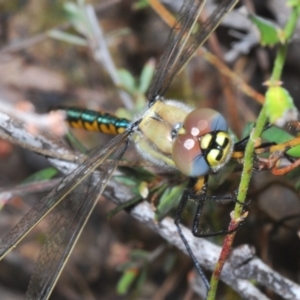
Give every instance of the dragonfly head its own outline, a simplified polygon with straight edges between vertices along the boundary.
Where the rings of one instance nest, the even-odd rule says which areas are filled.
[[[224,166],[230,158],[233,150],[233,143],[232,138],[228,132],[228,126],[226,121],[222,115],[213,109],[196,109],[189,113],[186,117],[183,123],[177,131],[177,135],[173,141],[172,154],[173,160],[180,171],[184,174],[191,177],[196,177],[203,176],[209,173],[211,170],[215,172]]]

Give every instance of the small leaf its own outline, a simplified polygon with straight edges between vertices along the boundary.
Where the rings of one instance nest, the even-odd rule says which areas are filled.
[[[264,46],[272,46],[278,43],[283,43],[285,42],[285,38],[284,31],[278,26],[270,21],[257,16],[251,13],[250,12],[249,17],[254,24],[255,24],[258,29],[260,33],[261,44]]]
[[[121,81],[122,85],[129,93],[134,94],[136,90],[136,83],[134,78],[129,71],[128,71],[124,69],[119,69],[118,72],[119,78]]]
[[[285,143],[286,142],[293,139],[295,137],[294,136],[280,128],[273,126],[263,132],[262,137],[265,140],[269,142],[274,142],[277,144]],[[287,150],[287,154],[292,156],[295,157],[300,157],[300,145]]]
[[[70,44],[81,46],[87,46],[87,44],[86,40],[76,35],[71,34],[58,30],[51,30],[47,33],[50,38],[51,38],[65,42],[69,43]]]
[[[140,83],[138,89],[140,93],[145,94],[149,88],[150,85],[155,71],[155,61],[152,59],[150,59],[145,65],[141,73],[140,79]]]
[[[138,1],[132,5],[133,10],[137,10],[145,8],[149,6],[148,0],[140,0]]]
[[[274,124],[280,127],[284,126],[287,123],[298,119],[298,112],[295,106],[292,98],[286,89],[280,86],[270,86],[266,94],[266,100],[265,105],[266,109],[266,113],[268,117],[271,124]]]
[[[48,180],[52,178],[58,174],[58,170],[52,167],[50,167],[45,169],[44,169],[35,173],[28,177],[23,181],[22,182],[23,184],[33,182]]]
[[[178,206],[180,200],[184,189],[186,185],[186,183],[180,185],[169,188],[166,188],[162,195],[160,199],[159,204],[155,213],[155,220],[159,221],[163,219],[173,208]]]
[[[164,259],[163,267],[164,271],[168,274],[173,268],[176,262],[177,257],[174,252],[168,252],[168,253],[165,260]]]
[[[92,31],[90,27],[90,23],[85,10],[85,6],[80,4],[80,3],[76,4],[72,2],[66,2],[63,7],[65,12],[66,12],[66,16],[68,20],[78,32],[88,38],[92,36]]]
[[[295,7],[300,9],[300,1],[298,0],[287,0],[287,5],[291,7]]]
[[[137,291],[141,291],[143,286],[144,286],[145,282],[147,278],[147,267],[143,267],[140,272],[140,276],[139,274],[137,281],[136,286]]]
[[[125,185],[129,187],[132,187],[137,185],[137,181],[136,178],[126,176],[122,175],[117,175],[119,176],[114,176],[114,178],[115,180],[123,185]]]
[[[128,269],[122,276],[119,281],[117,285],[117,293],[120,295],[124,295],[126,294],[136,278],[138,277],[139,271],[137,268],[130,268],[132,269]]]

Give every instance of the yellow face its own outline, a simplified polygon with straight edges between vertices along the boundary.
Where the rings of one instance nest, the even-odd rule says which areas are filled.
[[[206,158],[207,162],[212,168],[217,167],[221,164],[222,166],[224,161],[226,161],[226,158],[230,155],[232,150],[231,151],[230,135],[226,132],[221,131],[219,132],[214,133],[216,134],[209,133],[200,138],[200,147],[204,153],[205,151],[206,153]]]

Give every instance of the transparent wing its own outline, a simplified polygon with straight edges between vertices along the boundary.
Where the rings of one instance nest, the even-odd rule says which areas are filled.
[[[199,47],[202,45],[222,20],[223,18],[233,7],[237,2],[237,0],[222,0],[215,10],[201,26],[193,26],[197,20],[204,4],[207,0],[186,0],[179,13],[179,15],[170,33],[166,44],[166,48],[158,64],[151,86],[149,90],[148,97],[150,104],[155,101],[156,96],[163,96],[171,83],[175,75],[177,75]]]
[[[31,281],[27,295],[27,299],[47,299],[49,296],[80,234],[92,211],[98,199],[101,195],[118,162],[126,150],[129,141],[128,137],[132,131],[128,130],[116,137],[101,150],[97,151],[73,172],[62,180],[62,181],[50,194],[41,200],[41,202],[30,210],[0,243],[0,254],[2,258],[8,252],[34,227],[54,208],[56,212],[53,217],[47,237],[47,242],[43,247],[37,263],[36,269]],[[112,158],[103,168],[94,172],[108,157]]]

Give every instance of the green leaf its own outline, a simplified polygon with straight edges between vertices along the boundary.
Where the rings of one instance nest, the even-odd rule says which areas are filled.
[[[298,0],[287,0],[287,5],[294,8],[295,7],[300,9],[300,1]]]
[[[121,80],[122,85],[126,91],[127,91],[132,94],[134,94],[136,90],[136,84],[135,79],[131,74],[130,72],[124,69],[119,69],[118,72],[119,79]]]
[[[129,269],[136,268],[137,266],[136,262],[135,262],[131,260],[128,260],[125,262],[120,266],[118,266],[118,270],[119,270],[124,273],[125,271]]]
[[[148,100],[147,99],[145,95],[145,94],[140,93],[136,93],[135,96],[135,106],[133,111],[135,112],[134,115],[137,115],[135,114],[142,112],[140,111],[144,111],[143,110],[146,105]]]
[[[127,293],[128,293],[129,288],[131,287],[134,281],[137,277],[139,273],[139,270],[136,268],[130,268],[132,269],[128,269],[121,277],[117,285],[117,293],[120,295],[124,295]]]
[[[285,143],[286,142],[293,139],[295,137],[294,136],[278,127],[273,126],[263,132],[262,137],[265,140],[269,142],[273,142],[277,144]],[[295,147],[294,147],[287,151],[287,154],[292,156],[295,157],[300,157],[300,145]]]
[[[131,188],[131,192],[135,195],[137,195],[140,197],[145,198],[145,194],[147,198],[148,193],[148,185],[145,181],[141,181],[141,180],[134,177],[132,177],[124,175],[119,175],[121,176],[114,176],[115,181],[119,182],[123,185],[125,185],[130,188]]]
[[[280,86],[270,86],[266,93],[266,100],[265,105],[266,109],[266,113],[268,117],[271,124],[274,124],[280,127],[284,126],[288,122],[293,121],[298,119],[298,113],[292,98],[287,90]]]
[[[138,89],[139,92],[143,94],[145,94],[149,88],[150,85],[155,71],[155,63],[153,59],[150,59],[145,65],[141,73],[140,78],[140,83]]]
[[[147,267],[143,267],[140,272],[140,276],[139,274],[136,285],[137,290],[140,291],[142,290],[142,288],[144,285],[147,278]]]
[[[76,4],[72,2],[68,2],[64,4],[63,8],[66,13],[66,16],[68,20],[78,32],[88,38],[92,36],[92,30],[90,26],[91,26],[85,10],[85,6],[80,4],[80,3]]]
[[[149,6],[148,0],[140,0],[138,1],[132,5],[133,10],[137,10],[145,8]]]
[[[28,177],[23,181],[22,182],[23,184],[28,183],[40,181],[48,180],[52,178],[58,174],[58,170],[52,167],[51,167],[44,169],[37,172]]]
[[[71,34],[58,30],[51,30],[47,32],[48,36],[51,38],[65,42],[75,45],[82,46],[87,46],[87,44],[86,40],[76,35]]]
[[[178,206],[180,200],[184,189],[186,185],[186,182],[183,184],[169,188],[166,188],[160,198],[159,204],[155,213],[155,220],[158,221],[162,220],[173,208]]]
[[[126,176],[122,175],[116,175],[118,176],[114,176],[115,181],[116,181],[122,184],[123,185],[125,185],[129,187],[133,187],[137,185],[137,179],[133,177],[129,177],[125,175]]]
[[[168,274],[173,268],[176,262],[177,257],[174,252],[168,252],[168,255],[167,253],[166,258],[163,263],[163,267],[164,271]]]
[[[250,20],[255,24],[258,29],[260,33],[261,44],[264,46],[272,46],[278,43],[284,43],[285,41],[285,35],[283,30],[278,26],[270,21],[257,16],[254,14],[250,13],[249,16]]]

